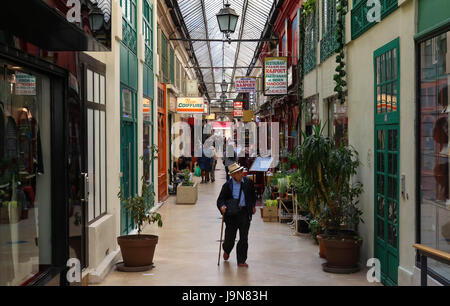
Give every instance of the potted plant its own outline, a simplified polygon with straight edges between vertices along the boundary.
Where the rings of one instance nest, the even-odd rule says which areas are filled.
[[[358,154],[353,148],[341,145],[336,147],[332,140],[322,135],[320,124],[314,128],[314,133],[306,138],[299,151],[298,157],[299,167],[306,185],[304,196],[307,200],[311,213],[325,231],[325,235],[322,240],[328,262],[324,266],[325,271],[341,273],[350,273],[358,270],[359,251],[362,241],[357,235],[357,227],[362,213],[358,206],[358,197],[363,191],[361,183],[352,183],[351,180],[359,167]]]
[[[197,183],[194,183],[190,178],[191,174],[189,170],[185,169],[184,171],[183,169],[183,175],[184,179],[182,184],[177,187],[177,192],[176,203],[179,204],[196,204],[198,197],[198,192]]]
[[[153,185],[147,183],[145,176],[142,176],[142,190],[140,195],[125,197],[121,188],[118,194],[120,200],[131,215],[136,225],[138,231],[138,235],[131,235],[121,236],[117,238],[118,243],[120,247],[125,268],[126,267],[132,268],[139,267],[150,268],[153,264],[154,251],[158,242],[158,236],[152,235],[141,235],[143,227],[146,223],[150,224],[157,223],[158,227],[163,227],[162,219],[159,213],[150,211],[154,204],[154,198],[155,194],[153,190]],[[155,153],[157,149],[154,145],[151,149],[151,160],[156,159]],[[147,158],[141,157],[141,160],[144,160],[144,164],[149,162]]]

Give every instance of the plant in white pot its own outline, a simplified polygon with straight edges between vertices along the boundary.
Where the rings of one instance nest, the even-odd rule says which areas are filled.
[[[177,196],[176,203],[179,204],[196,204],[198,197],[198,192],[197,183],[194,183],[190,178],[191,174],[189,170],[185,169],[184,171],[183,169],[183,175],[184,179],[182,184],[177,187]]]
[[[142,194],[124,198],[122,188],[118,194],[120,200],[131,215],[136,225],[138,231],[137,235],[118,236],[117,240],[121,250],[125,272],[128,268],[142,268],[145,270],[151,268],[153,264],[154,251],[158,242],[158,236],[152,235],[145,235],[141,234],[143,228],[146,223],[151,224],[156,223],[160,228],[163,225],[161,215],[156,212],[150,212],[155,202],[155,194],[153,190],[153,185],[147,183],[145,176],[142,177]],[[149,158],[141,157],[144,162],[144,165],[148,165],[150,160],[158,159],[154,153],[158,151],[156,146],[152,146]],[[131,269],[128,271],[134,271]]]

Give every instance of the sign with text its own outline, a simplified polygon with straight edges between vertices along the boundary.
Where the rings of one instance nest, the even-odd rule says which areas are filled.
[[[264,64],[265,80],[265,85],[264,92],[266,96],[275,95],[286,95],[288,86],[288,78],[287,57],[267,57]]]
[[[241,101],[234,101],[233,117],[236,118],[242,118],[244,114],[243,111],[243,102]]]
[[[256,78],[252,77],[236,77],[235,80],[235,89],[237,93],[252,93],[256,91]]]
[[[204,103],[204,99],[201,97],[197,97],[199,98],[178,98],[177,101],[177,110],[176,108],[177,113],[190,114],[203,114],[205,109]]]
[[[220,121],[213,121],[213,129],[218,130],[222,130],[231,129],[232,125],[232,122]]]
[[[36,95],[36,77],[34,76],[23,73],[16,73],[15,75],[16,79],[15,88],[15,94],[18,95],[32,96]]]

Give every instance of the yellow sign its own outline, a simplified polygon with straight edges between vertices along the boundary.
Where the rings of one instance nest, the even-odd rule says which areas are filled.
[[[204,99],[201,97],[197,98],[178,98],[177,101],[177,107],[176,109],[177,113],[188,114],[203,114],[204,112]]]

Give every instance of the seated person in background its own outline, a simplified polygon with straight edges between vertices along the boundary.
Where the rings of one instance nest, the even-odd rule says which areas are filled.
[[[191,173],[192,171],[192,162],[190,158],[187,158],[183,156],[180,156],[178,159],[175,170],[176,172],[177,173],[181,173],[183,170],[188,169]]]

